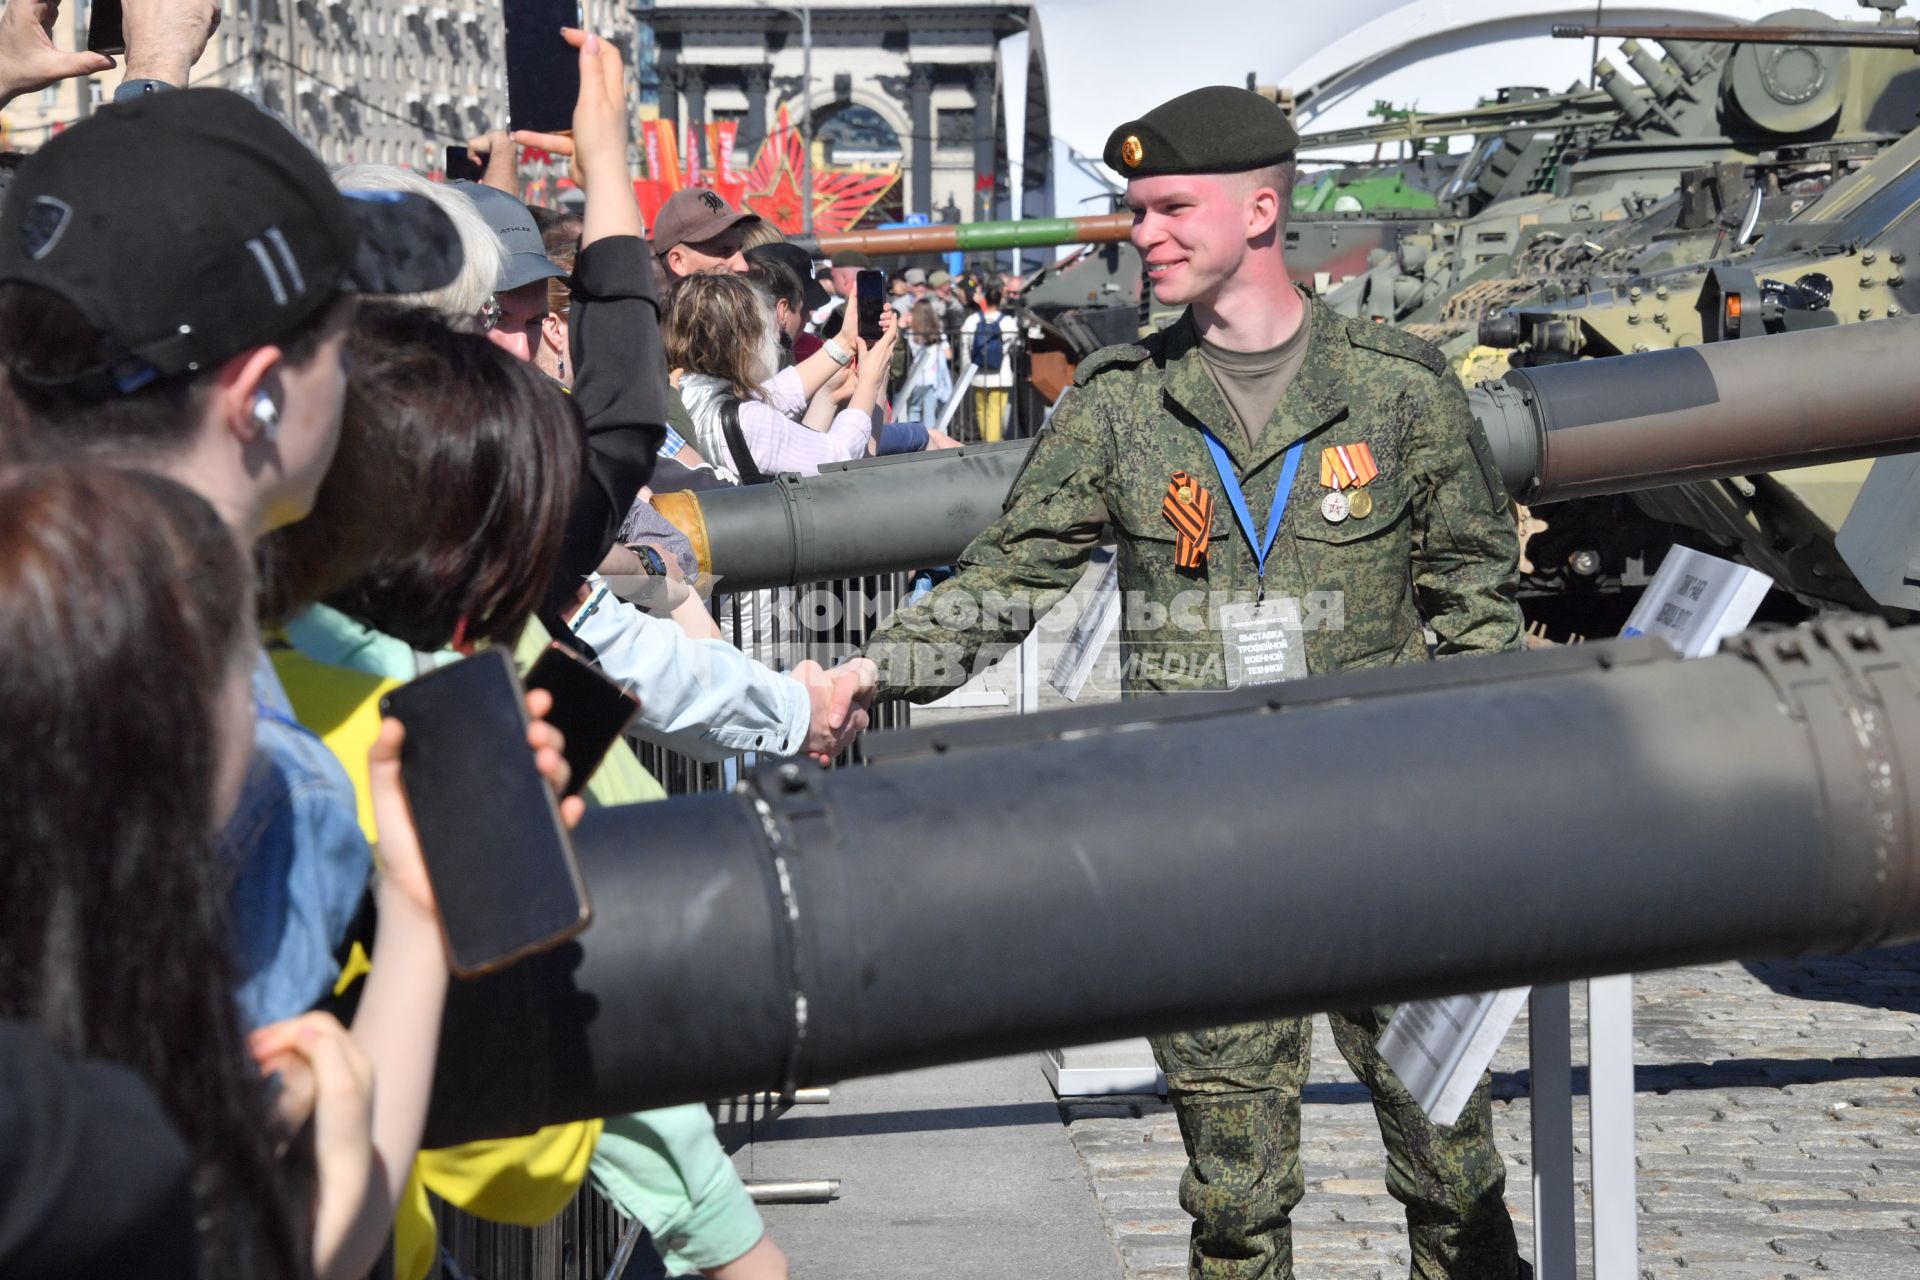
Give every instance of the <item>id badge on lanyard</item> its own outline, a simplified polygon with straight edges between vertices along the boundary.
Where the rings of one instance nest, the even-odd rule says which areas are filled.
[[[1296,442],[1284,456],[1264,541],[1257,536],[1252,516],[1227,451],[1210,430],[1202,428],[1221,483],[1255,558],[1259,584],[1253,603],[1226,605],[1220,609],[1220,626],[1223,637],[1226,684],[1230,688],[1302,678],[1308,675],[1300,601],[1294,597],[1266,597],[1264,567],[1277,537],[1306,442]]]
[[[1231,688],[1303,678],[1308,674],[1300,602],[1295,597],[1270,597],[1252,603],[1224,605],[1220,611],[1220,628],[1223,635],[1226,685]]]

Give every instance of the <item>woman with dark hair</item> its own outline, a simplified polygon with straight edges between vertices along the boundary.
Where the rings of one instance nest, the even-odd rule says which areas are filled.
[[[248,1059],[232,998],[221,876],[210,841],[217,822],[236,802],[251,744],[247,570],[233,536],[204,502],[171,481],[99,468],[34,467],[0,476],[0,644],[10,656],[0,671],[0,702],[17,731],[0,736],[0,829],[9,833],[7,857],[0,859],[0,1014],[36,1025],[61,1051],[129,1066],[149,1080],[194,1156],[203,1273],[298,1277],[307,1267],[268,1139],[266,1096]],[[110,785],[111,804],[83,779]]]
[[[308,520],[276,532],[266,543],[267,614],[284,616],[294,606],[321,601],[414,649],[429,652],[487,642],[513,644],[546,594],[560,551],[566,520],[583,474],[585,435],[572,401],[527,363],[505,356],[477,335],[457,333],[430,311],[364,303],[347,346],[354,368],[343,416],[353,444],[343,442]]]
[[[423,1124],[425,1095],[400,1070],[380,1113],[373,1111],[368,1061],[333,1018],[315,1013],[241,1037],[226,905],[228,872],[214,853],[214,834],[236,804],[250,761],[255,710],[249,682],[256,655],[248,568],[233,533],[206,502],[169,479],[76,463],[0,471],[0,643],[11,656],[0,672],[0,703],[22,731],[0,736],[0,829],[9,832],[8,856],[0,861],[0,1016],[33,1024],[62,1053],[124,1065],[147,1079],[192,1156],[202,1274],[214,1276],[360,1276],[378,1255],[390,1210],[374,1170],[397,1149],[380,1135]],[[361,1004],[368,1023],[439,1015],[438,996],[424,1003],[406,991],[423,980],[408,962],[407,911],[420,915],[412,940],[438,946],[437,921],[399,779],[400,726],[387,723],[369,759],[373,815],[383,835],[382,920],[377,939],[392,975]],[[314,1081],[317,1168],[311,1216],[294,1210],[274,1154],[268,1095],[248,1057]],[[549,775],[562,768],[550,730],[538,725]],[[431,1078],[432,1034],[416,1047]]]

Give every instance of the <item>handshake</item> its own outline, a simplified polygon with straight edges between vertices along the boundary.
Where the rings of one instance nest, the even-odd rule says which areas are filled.
[[[870,659],[855,657],[828,671],[816,662],[808,659],[794,668],[788,675],[807,689],[811,705],[811,720],[803,750],[824,765],[843,752],[867,725],[877,686],[877,667]]]

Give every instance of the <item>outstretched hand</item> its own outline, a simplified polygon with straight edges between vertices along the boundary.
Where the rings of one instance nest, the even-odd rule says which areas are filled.
[[[495,129],[469,138],[466,145],[471,157],[483,167],[481,183],[519,197],[518,171],[518,153],[510,133],[503,129]]]
[[[0,12],[0,106],[23,94],[38,91],[63,80],[100,73],[117,65],[110,56],[86,50],[67,52],[56,47],[51,33],[60,13],[59,0],[7,0],[4,12]]]
[[[887,377],[890,367],[890,359],[900,333],[897,313],[891,308],[883,307],[880,315],[881,333],[878,339],[870,342],[862,338],[858,341],[859,363],[859,379],[876,387]]]
[[[861,676],[846,665],[827,673],[816,661],[808,660],[797,665],[789,675],[807,688],[811,707],[811,721],[803,750],[820,763],[828,764],[843,751],[870,723],[865,704],[871,702],[871,686],[863,696]]]

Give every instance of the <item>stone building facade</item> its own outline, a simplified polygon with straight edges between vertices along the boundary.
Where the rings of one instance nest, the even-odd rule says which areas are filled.
[[[1009,79],[1001,54],[1001,40],[1032,28],[1031,50],[1039,50],[1034,4],[1001,0],[840,0],[811,4],[812,84],[802,84],[805,59],[799,1],[763,4],[756,0],[651,0],[638,10],[641,22],[651,28],[654,62],[647,79],[662,117],[680,123],[738,120],[739,155],[750,156],[786,104],[792,126],[801,127],[809,102],[816,136],[829,136],[835,117],[856,113],[864,123],[876,117],[896,139],[905,181],[903,211],[940,218],[943,209],[969,219],[1051,213],[1051,184],[1045,180],[1051,143],[1041,149],[1018,205],[1008,186],[1009,152],[1027,141],[1008,139],[1006,101]],[[1026,99],[1045,98],[1044,58],[1029,58]]]
[[[785,104],[796,129],[810,100],[816,137],[841,137],[842,158],[888,159],[897,153],[904,177],[898,211],[967,219],[1052,214],[1046,76],[1035,6],[1025,0],[841,0],[812,4],[812,84],[803,87],[804,52],[797,5],[743,0],[584,0],[585,23],[617,43],[630,69],[633,104],[649,103],[674,122],[738,120],[737,159],[748,161]],[[253,97],[291,122],[329,164],[388,163],[431,173],[443,168],[445,146],[506,122],[505,35],[501,0],[228,0],[220,28],[193,74],[192,84],[228,87]],[[31,150],[111,96],[121,77],[118,70],[18,99],[0,116],[11,148]],[[1024,138],[1007,137],[1008,68],[1003,65],[1001,41],[1024,30],[1029,34]],[[76,0],[61,17],[60,44],[75,48],[84,42],[89,5]],[[1008,189],[1010,152],[1025,155],[1025,191]]]
[[[445,146],[506,123],[505,34],[501,0],[462,0],[439,4],[394,0],[228,0],[219,30],[191,77],[194,85],[227,87],[252,96],[294,124],[329,164],[381,162],[433,173],[443,167]],[[91,103],[110,100],[121,74],[117,69],[91,81],[77,81],[16,100],[4,114],[11,147],[27,151],[87,112]],[[631,66],[637,26],[628,0],[584,0],[586,23],[618,43]],[[84,41],[87,4],[79,4],[62,17],[61,44],[77,46]]]

